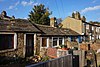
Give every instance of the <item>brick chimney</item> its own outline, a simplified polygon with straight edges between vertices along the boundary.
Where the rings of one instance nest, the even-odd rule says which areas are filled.
[[[57,21],[55,17],[51,18],[50,19],[50,26],[52,27],[56,27],[57,25]]]

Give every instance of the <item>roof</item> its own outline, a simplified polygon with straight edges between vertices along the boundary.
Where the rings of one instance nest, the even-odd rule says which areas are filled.
[[[36,24],[37,28],[42,32],[42,35],[62,35],[63,36],[68,35],[66,36],[71,35],[79,35],[79,34],[72,30],[71,29],[59,28],[49,26]]]
[[[70,29],[66,28],[61,28],[62,32],[63,32],[67,35],[74,35],[72,36],[77,35],[82,35]]]
[[[13,32],[11,31],[16,32],[40,32],[33,24],[32,26],[32,22],[31,24],[28,20],[22,19],[16,19],[12,21],[2,20],[0,22],[0,31],[2,31],[7,32],[5,31],[11,32],[9,31]]]
[[[71,35],[80,35],[74,31],[70,29],[61,28],[53,27],[50,26],[37,24],[33,23],[33,24],[27,20],[23,19],[16,19],[14,20],[10,21],[12,20],[7,21],[9,20],[0,20],[0,31],[3,32],[38,32],[42,34],[43,35],[48,35],[51,36],[49,35],[54,36],[56,35],[57,36],[61,35],[59,36],[64,36],[68,35],[66,36]]]

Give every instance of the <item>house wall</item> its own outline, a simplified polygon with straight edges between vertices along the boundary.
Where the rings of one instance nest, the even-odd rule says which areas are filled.
[[[37,42],[35,48],[36,46],[36,53],[34,54],[39,55],[41,51],[40,50],[40,43],[41,37],[37,36]]]
[[[24,33],[18,33],[18,49],[16,54],[20,57],[25,57],[23,53],[23,49],[25,48],[24,43]]]
[[[86,42],[87,40],[96,41],[98,39],[100,39],[100,32],[99,34],[100,30],[99,32],[100,28],[100,27],[94,26],[96,24],[92,25],[87,23],[84,23],[80,20],[75,19],[70,17],[68,17],[63,21],[60,23],[63,25],[62,28],[67,28],[71,29],[76,32],[82,35],[86,34],[87,35],[89,36],[85,38]]]
[[[82,22],[83,21],[79,20],[69,17],[68,17],[63,21],[60,23],[63,25],[62,28],[69,28],[75,31],[80,34],[84,33],[83,32],[83,27],[84,27]]]
[[[24,43],[24,33],[17,33],[17,48],[15,49],[9,49],[0,51],[0,56],[12,57],[16,56],[21,57],[26,57],[23,55]]]
[[[87,24],[86,25],[86,35],[90,36],[89,37],[89,40],[94,41],[98,39],[100,39],[99,37],[100,33],[99,29],[100,31],[99,27]]]
[[[47,42],[48,42],[46,47],[42,47],[42,37],[38,37],[37,41],[38,40],[37,44],[38,46],[37,46],[37,49],[38,51],[37,52],[38,52],[38,54],[40,54],[41,56],[45,56],[46,55],[47,49],[49,47],[55,48],[58,47],[60,45],[58,40],[59,40],[59,37],[55,37],[58,38],[58,40],[57,40],[57,46],[53,46],[53,37],[45,37],[45,38],[50,39]],[[62,37],[63,39],[62,39],[62,45],[67,45],[67,48],[78,47],[78,38],[76,39],[77,40],[77,42],[72,42],[69,40],[69,37]],[[44,37],[43,38],[44,38]],[[39,46],[40,45],[40,46]]]
[[[59,42],[58,44],[59,40],[58,42],[59,39],[57,39],[57,46],[53,46],[53,37],[46,37],[45,38],[47,38],[47,46],[46,47],[42,47],[42,38],[43,38],[45,37],[38,37],[38,49],[36,50],[39,50],[38,53],[39,51],[41,56],[45,56],[47,51],[47,48],[50,47],[54,48],[55,47],[59,46]],[[54,37],[55,38],[60,38],[58,37]],[[63,40],[62,43],[64,43]],[[62,38],[63,38],[63,37],[62,36]],[[39,45],[40,45],[40,46],[39,47]]]

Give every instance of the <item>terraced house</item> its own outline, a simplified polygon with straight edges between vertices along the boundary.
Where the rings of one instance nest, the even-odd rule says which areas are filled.
[[[86,19],[83,15],[82,18],[79,12],[75,12],[77,13],[72,13],[72,17],[70,17],[70,16],[66,18],[66,19],[62,21],[60,25],[63,27],[61,28],[66,28],[71,29],[80,34],[84,36],[79,37],[77,38],[81,41],[79,42],[86,41],[94,41],[98,39],[100,39],[100,24],[98,23],[92,23],[86,22]]]
[[[28,56],[32,56],[36,54],[40,54],[44,52],[41,52],[47,49],[45,48],[52,47],[56,47],[62,44],[65,44],[69,46],[68,48],[73,47],[71,46],[70,46],[66,43],[69,41],[74,39],[69,38],[71,37],[77,37],[81,35],[76,32],[70,29],[60,28],[62,29],[58,28],[49,26],[34,24],[30,23],[28,20],[20,19],[8,18],[6,19],[1,19],[0,22],[0,56],[14,57],[18,56],[16,57],[20,57],[24,58]],[[76,41],[78,42],[80,41],[76,38]]]

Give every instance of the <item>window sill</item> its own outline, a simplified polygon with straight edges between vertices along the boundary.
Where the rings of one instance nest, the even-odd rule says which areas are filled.
[[[17,49],[7,49],[5,50],[0,50],[0,53],[4,53],[14,51]]]

